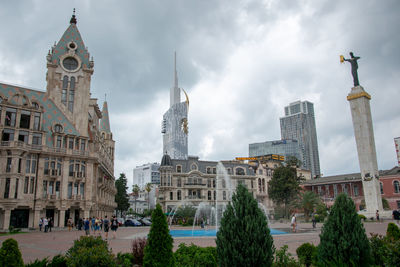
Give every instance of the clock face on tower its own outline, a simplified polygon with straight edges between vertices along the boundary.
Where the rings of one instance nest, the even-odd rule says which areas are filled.
[[[64,59],[62,63],[64,68],[67,70],[72,71],[77,70],[78,66],[79,65],[77,60],[75,58],[71,57],[68,57]]]

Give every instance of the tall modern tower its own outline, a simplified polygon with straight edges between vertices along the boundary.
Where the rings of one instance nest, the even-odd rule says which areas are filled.
[[[178,80],[176,66],[176,54],[175,52],[174,65],[174,86],[170,90],[170,107],[168,111],[163,115],[162,127],[161,131],[163,135],[163,154],[167,154],[173,159],[187,159],[188,155],[188,116],[189,100],[187,95],[184,91],[186,97],[186,101],[181,102],[180,96],[180,92],[181,88],[178,87]]]
[[[316,128],[314,110],[313,103],[306,101],[298,101],[289,104],[291,105],[285,107],[285,117],[280,118],[281,136],[282,139],[292,139],[298,141],[302,156],[302,164],[303,168],[310,170],[313,178],[320,175],[320,168],[318,146]]]

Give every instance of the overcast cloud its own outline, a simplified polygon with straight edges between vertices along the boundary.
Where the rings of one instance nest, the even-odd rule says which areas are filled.
[[[371,104],[379,169],[388,169],[397,165],[393,138],[400,136],[400,54],[399,50],[400,2],[395,0],[381,1],[377,0],[339,1],[324,0],[208,1],[46,1],[1,1],[0,16],[3,22],[0,32],[0,80],[6,82],[45,90],[46,60],[47,52],[68,27],[73,7],[77,9],[78,28],[95,62],[95,71],[92,79],[91,96],[98,98],[100,107],[106,93],[110,115],[110,122],[116,144],[115,177],[124,171],[132,184],[132,168],[143,163],[160,161],[162,154],[162,138],[160,130],[162,116],[169,107],[169,89],[173,84],[173,53],[177,50],[179,85],[187,91],[190,99],[189,120],[189,155],[198,155],[202,160],[225,160],[248,155],[248,143],[280,139],[279,117],[283,116],[284,106],[298,100],[314,102],[321,167],[324,176],[359,171],[358,161],[349,105],[346,97],[353,85],[349,64],[339,64],[339,55],[352,51],[359,56],[359,82],[372,97]]]

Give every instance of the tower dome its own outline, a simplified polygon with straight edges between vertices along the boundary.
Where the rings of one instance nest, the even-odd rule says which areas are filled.
[[[170,156],[166,153],[165,153],[162,158],[161,163],[160,167],[161,166],[172,166],[172,161]]]

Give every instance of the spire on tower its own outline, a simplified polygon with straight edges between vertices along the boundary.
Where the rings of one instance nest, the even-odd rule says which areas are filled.
[[[77,24],[77,20],[75,14],[75,7],[73,10],[73,14],[70,20],[70,23],[73,24]]]
[[[174,59],[174,88],[178,88],[178,79],[177,75],[176,60],[176,52],[175,50]]]

